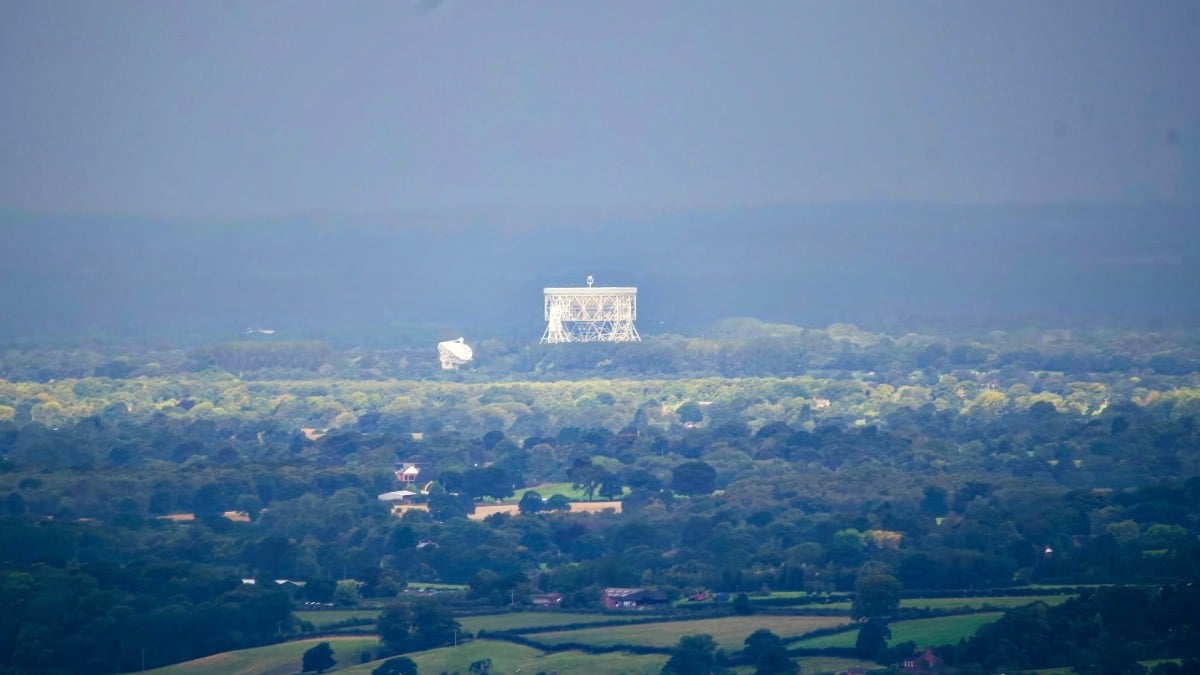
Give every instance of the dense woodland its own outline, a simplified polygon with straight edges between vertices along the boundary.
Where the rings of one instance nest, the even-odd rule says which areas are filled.
[[[1196,594],[1188,584],[1200,579],[1200,342],[1195,332],[1029,331],[968,336],[883,335],[840,324],[818,330],[740,320],[718,324],[702,337],[660,336],[639,344],[541,346],[486,340],[475,346],[478,361],[461,371],[441,372],[430,348],[365,349],[262,339],[178,349],[104,341],[56,350],[12,346],[0,354],[0,581],[9,609],[0,618],[0,673],[129,671],[286,638],[306,630],[292,612],[302,602],[392,601],[411,582],[467,583],[467,593],[405,611],[413,631],[391,642],[392,653],[441,643],[446,636],[446,611],[529,605],[532,594],[556,591],[567,608],[599,608],[603,587],[651,587],[677,599],[699,592],[858,594],[871,580],[892,579],[903,594],[972,592],[1033,584],[1122,584],[1127,593],[1089,596],[1062,607],[1018,609],[968,643],[943,648],[944,659],[963,668],[1038,667],[1197,657]],[[468,519],[475,507],[547,483],[568,483],[588,498],[620,498],[621,512],[575,513],[552,493],[525,493],[518,513]],[[397,489],[396,464],[418,463],[428,509],[397,516],[376,495]],[[1059,622],[1083,632],[1071,657],[1026,638]],[[1164,618],[1127,628],[1113,618],[1135,607]],[[1097,634],[1116,652],[1100,659]],[[866,623],[888,619],[884,611],[861,614]]]

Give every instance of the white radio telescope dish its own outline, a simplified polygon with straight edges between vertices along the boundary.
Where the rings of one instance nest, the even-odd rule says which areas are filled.
[[[464,338],[461,337],[455,340],[445,341],[438,343],[437,347],[439,360],[441,364],[442,369],[447,370],[457,369],[461,365],[470,362],[473,358],[473,351],[470,346],[465,343]]]

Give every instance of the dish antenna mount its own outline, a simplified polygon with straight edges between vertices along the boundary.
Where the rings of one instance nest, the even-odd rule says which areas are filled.
[[[570,342],[640,342],[640,337],[634,325],[637,312],[637,287],[594,287],[594,277],[588,274],[585,287],[544,288],[544,319],[547,325],[540,342],[551,344]]]

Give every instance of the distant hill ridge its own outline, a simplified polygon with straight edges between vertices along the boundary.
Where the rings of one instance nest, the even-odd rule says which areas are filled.
[[[639,286],[639,328],[644,333],[687,331],[728,316],[755,316],[765,321],[818,326],[842,320],[871,328],[931,320],[981,324],[1194,321],[1200,307],[1200,208],[1161,206],[939,206],[898,203],[844,204],[766,207],[658,215],[518,218],[312,217],[259,221],[228,219],[207,221],[91,216],[0,215],[0,332],[4,337],[96,333],[225,335],[264,325],[296,338],[331,331],[375,330],[414,321],[444,324],[470,335],[541,334],[541,288],[579,284],[591,273],[598,284]]]

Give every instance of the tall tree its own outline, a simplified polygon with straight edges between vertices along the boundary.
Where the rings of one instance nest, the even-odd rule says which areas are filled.
[[[376,626],[382,645],[393,653],[403,651],[408,648],[411,622],[411,614],[407,605],[396,603],[386,606],[377,618]]]
[[[567,472],[567,477],[572,483],[573,488],[583,490],[589,502],[607,473],[603,468],[594,464],[590,458],[579,458],[574,461],[571,468]]]
[[[418,644],[418,649],[427,649],[453,643],[456,639],[460,626],[449,610],[436,600],[426,598],[415,601],[411,605],[412,621],[412,633]]]
[[[894,576],[883,574],[874,574],[859,579],[856,583],[856,593],[852,604],[851,613],[853,619],[866,619],[859,630],[855,646],[856,654],[863,658],[874,658],[880,652],[886,648],[891,632],[887,625],[887,620],[899,606],[902,586]]]
[[[885,574],[876,574],[859,579],[856,584],[856,594],[852,604],[851,613],[853,619],[881,620],[891,616],[899,606],[901,595],[901,584],[895,577]]]
[[[857,656],[866,659],[873,659],[887,647],[887,641],[891,636],[891,630],[884,621],[877,619],[869,619],[860,626],[855,645],[855,652]]]

